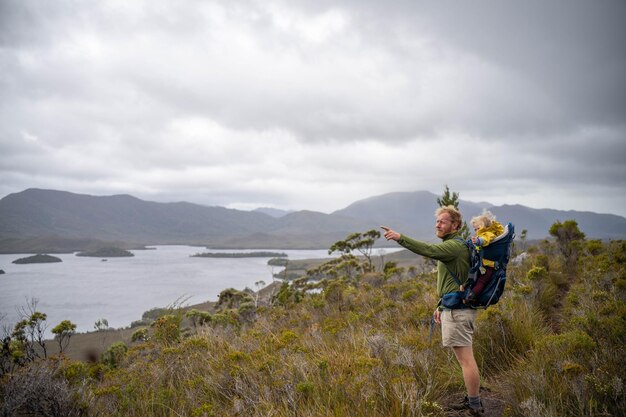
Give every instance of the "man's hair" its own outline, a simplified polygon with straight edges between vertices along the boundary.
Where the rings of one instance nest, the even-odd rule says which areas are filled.
[[[452,223],[457,225],[458,230],[462,225],[462,216],[459,210],[452,205],[440,207],[435,211],[435,216],[437,217],[442,214],[445,213],[449,214]]]

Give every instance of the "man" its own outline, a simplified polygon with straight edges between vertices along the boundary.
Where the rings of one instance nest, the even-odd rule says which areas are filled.
[[[435,214],[436,218],[435,230],[437,235],[443,242],[435,244],[414,240],[384,226],[380,226],[385,230],[384,237],[388,240],[393,240],[402,246],[420,255],[437,260],[438,277],[437,282],[437,290],[439,297],[452,292],[459,291],[459,287],[450,272],[451,270],[465,286],[469,269],[469,259],[468,250],[464,243],[458,239],[462,221],[461,213],[452,205],[438,208]],[[483,416],[483,409],[479,394],[480,382],[479,370],[474,357],[472,343],[476,310],[469,308],[464,308],[451,310],[438,306],[434,313],[434,321],[442,326],[442,343],[444,347],[451,347],[462,369],[467,395],[461,405],[455,409],[469,409],[474,416]]]

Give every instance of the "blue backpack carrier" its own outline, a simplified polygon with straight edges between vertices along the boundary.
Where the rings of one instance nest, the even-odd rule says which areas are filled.
[[[458,308],[486,308],[491,305],[497,303],[503,293],[506,282],[506,270],[509,260],[511,247],[515,236],[514,231],[514,225],[509,222],[505,227],[503,233],[491,241],[489,245],[483,248],[479,249],[472,243],[470,239],[466,241],[460,238],[456,238],[468,247],[470,265],[468,286],[461,291],[445,294],[440,302],[444,307],[453,309]],[[469,292],[471,291],[480,275],[480,270],[484,258],[494,261],[495,264],[493,273],[489,281],[475,299],[468,301]],[[462,284],[458,277],[448,269],[448,270],[460,288]]]

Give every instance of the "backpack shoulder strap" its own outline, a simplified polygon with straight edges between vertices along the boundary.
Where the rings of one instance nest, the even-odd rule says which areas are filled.
[[[459,287],[463,286],[460,280],[454,272],[450,270],[446,264],[442,262]],[[456,237],[452,239],[459,241],[469,249],[468,243],[463,239],[459,237]]]
[[[461,282],[454,272],[451,271],[445,263],[444,264],[444,265],[459,287],[463,286]]]

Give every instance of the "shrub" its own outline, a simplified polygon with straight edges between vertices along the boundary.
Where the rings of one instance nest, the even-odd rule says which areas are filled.
[[[78,397],[65,380],[57,375],[57,370],[52,362],[35,362],[13,374],[4,383],[2,387],[2,400],[0,404],[0,416],[23,416],[56,417],[71,417],[83,415],[83,411],[77,401]]]
[[[507,370],[534,348],[536,341],[549,334],[549,330],[539,312],[526,303],[507,300],[507,302],[493,306],[481,313],[477,319],[478,330],[475,336],[475,352],[478,363],[482,364],[481,368],[485,376],[496,374]]]
[[[101,357],[101,361],[106,365],[112,368],[118,367],[122,362],[128,350],[127,346],[122,342],[115,342],[109,346],[105,352],[104,351]]]
[[[516,406],[518,412],[523,415],[529,415],[530,410],[544,410],[547,415],[574,416],[586,416],[601,415],[612,407],[610,401],[600,405],[594,398],[598,397],[589,381],[597,377],[597,372],[592,363],[597,345],[588,334],[580,331],[573,331],[547,336],[540,340],[526,359],[508,373],[507,379],[509,386],[509,401]]]
[[[244,321],[249,322],[253,322],[256,317],[257,311],[256,307],[254,302],[249,301],[241,304],[238,309],[238,314]]]
[[[158,341],[165,344],[174,343],[180,341],[180,325],[182,318],[177,315],[166,315],[158,318],[152,325],[154,329],[154,338]]]
[[[62,370],[63,376],[68,383],[72,385],[78,385],[85,380],[89,378],[89,367],[85,363],[77,361],[73,361],[68,363],[63,366]]]
[[[148,333],[148,329],[144,327],[134,331],[131,337],[131,341],[134,342],[144,342],[148,341],[149,338]]]

